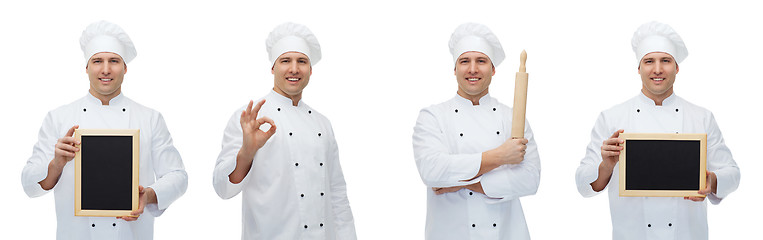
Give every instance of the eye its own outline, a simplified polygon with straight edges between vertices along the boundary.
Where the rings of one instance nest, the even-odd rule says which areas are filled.
[[[110,60],[111,63],[119,63],[119,60],[115,59]]]
[[[308,61],[301,59],[303,60],[299,60],[299,63],[304,64],[308,63],[306,62]]]

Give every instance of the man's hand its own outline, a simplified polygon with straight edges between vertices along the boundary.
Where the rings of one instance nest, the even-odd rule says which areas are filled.
[[[65,165],[75,157],[77,152],[81,149],[76,146],[81,144],[73,136],[75,130],[80,126],[75,125],[69,129],[66,135],[58,140],[54,147],[54,158],[49,162],[48,171],[46,178],[39,182],[38,182],[44,190],[50,190],[56,185]]]
[[[603,162],[609,165],[613,167],[619,160],[620,151],[623,150],[623,147],[619,145],[625,142],[623,139],[619,139],[619,134],[625,131],[621,129],[615,132],[614,132],[612,136],[608,139],[603,142],[601,148],[601,154]]]
[[[625,140],[619,139],[619,134],[625,131],[621,129],[613,133],[613,135],[602,143],[601,150],[602,161],[599,166],[598,171],[598,177],[595,181],[590,184],[594,191],[598,192],[604,189],[609,182],[611,177],[613,173],[614,167],[619,160],[620,151],[624,149],[620,144],[624,143]]]
[[[706,179],[706,188],[697,192],[700,194],[705,196],[701,197],[684,197],[684,199],[693,201],[698,202],[704,201],[706,195],[713,193],[717,193],[717,177],[714,172],[708,171],[706,171],[707,178]]]
[[[251,101],[246,109],[242,113],[240,119],[243,135],[243,144],[237,155],[237,162],[236,167],[233,172],[229,175],[229,181],[236,184],[241,182],[247,174],[252,164],[254,156],[259,149],[263,147],[266,142],[275,134],[276,128],[274,121],[267,117],[257,118],[258,113],[265,101],[264,99],[253,108],[253,101]],[[266,132],[260,130],[260,125],[267,123],[272,127]]]
[[[432,187],[434,188],[432,188],[436,195],[440,195],[446,193],[455,192],[460,190],[461,189],[468,189],[474,192],[476,192],[484,194],[484,191],[482,187],[481,182],[476,182],[476,183],[468,185],[462,186],[447,187],[439,188]]]
[[[492,150],[495,155],[499,160],[500,165],[507,164],[519,164],[524,160],[524,156],[526,151],[528,140],[523,138],[521,139],[512,138],[507,140],[501,145],[495,149]]]
[[[156,195],[152,188],[145,188],[139,185],[139,206],[137,210],[130,213],[132,215],[128,216],[117,217],[117,219],[122,219],[126,221],[133,221],[138,220],[139,217],[144,211],[145,206],[150,203],[157,203]]]

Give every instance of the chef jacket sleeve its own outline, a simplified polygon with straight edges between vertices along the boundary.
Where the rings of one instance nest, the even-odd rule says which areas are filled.
[[[243,143],[243,133],[240,124],[240,117],[241,111],[236,111],[231,117],[224,131],[222,143],[222,149],[218,157],[213,174],[213,185],[215,190],[219,197],[226,199],[232,198],[241,192],[244,183],[248,177],[238,184],[231,183],[228,176],[235,170],[237,154]]]
[[[338,148],[334,135],[333,130],[329,127],[330,144],[327,152],[328,154],[328,161],[332,162],[328,164],[330,177],[330,190],[331,202],[334,215],[334,223],[336,227],[336,236],[338,240],[357,240],[353,217],[346,192],[346,183],[344,179],[342,170],[339,159]]]
[[[602,161],[601,154],[601,149],[602,143],[612,135],[615,130],[611,130],[608,125],[603,113],[602,112],[597,120],[595,125],[591,133],[591,140],[586,149],[586,155],[581,161],[576,173],[576,182],[579,193],[584,197],[591,197],[596,195],[600,192],[595,192],[590,184],[598,178],[598,167]]]
[[[487,196],[492,198],[487,202],[492,203],[496,203],[508,201],[524,196],[532,195],[537,192],[540,181],[540,168],[541,170],[539,155],[532,131],[528,123],[526,124],[524,135],[528,142],[524,159],[520,164],[507,164],[493,170],[482,175],[481,182],[483,190]]]
[[[49,112],[43,122],[38,134],[38,142],[34,145],[32,155],[28,160],[23,169],[21,176],[22,186],[26,194],[30,197],[37,197],[43,195],[49,191],[44,190],[39,183],[47,177],[48,165],[54,157],[54,153],[55,145],[59,137],[59,131],[52,118],[52,114]]]
[[[442,124],[435,115],[433,108],[426,108],[421,110],[414,128],[413,139],[413,143],[414,157],[421,177],[425,185],[432,187],[440,187],[463,186],[472,184],[480,180],[480,178],[473,179],[479,171],[482,158],[482,153],[463,154],[451,154],[448,149],[447,140]],[[463,181],[471,179],[471,181]]]
[[[710,115],[707,127],[707,169],[715,173],[717,178],[717,190],[716,194],[709,194],[708,197],[709,201],[713,204],[719,204],[721,200],[737,189],[740,181],[740,170],[732,156],[732,155],[729,149],[725,144],[722,134],[713,115],[711,113]]]
[[[151,155],[156,181],[148,187],[152,188],[156,194],[157,200],[157,204],[150,204],[146,206],[150,213],[158,218],[171,204],[185,193],[188,183],[188,177],[183,164],[182,159],[178,151],[173,145],[173,141],[165,122],[161,114],[156,114],[155,119],[152,120],[152,144]]]

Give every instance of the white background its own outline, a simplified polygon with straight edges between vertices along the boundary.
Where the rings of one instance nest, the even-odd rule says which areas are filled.
[[[533,239],[609,239],[612,231],[606,194],[584,199],[576,191],[574,174],[590,138],[591,129],[599,112],[639,94],[640,86],[636,60],[629,43],[633,32],[643,22],[658,20],[672,25],[684,39],[691,54],[681,65],[674,91],[682,98],[712,110],[742,172],[740,188],[719,205],[708,205],[711,239],[749,239],[758,237],[762,180],[760,147],[761,95],[760,57],[763,53],[759,7],[735,1],[529,1],[515,4],[504,1],[365,1],[271,1],[267,3],[216,1],[117,1],[28,1],[0,4],[0,124],[5,130],[0,143],[5,163],[0,170],[4,223],[0,227],[3,238],[54,239],[56,227],[53,194],[31,199],[24,194],[20,182],[20,173],[31,151],[46,112],[84,96],[88,89],[85,62],[78,41],[82,30],[93,21],[105,19],[123,26],[137,46],[138,57],[129,64],[123,88],[124,95],[163,113],[189,174],[189,189],[156,222],[156,239],[239,239],[241,226],[241,198],[222,200],[213,192],[211,177],[226,122],[235,109],[266,94],[273,85],[264,40],[273,27],[287,20],[308,25],[322,44],[323,58],[315,67],[303,99],[333,121],[359,239],[423,239],[425,215],[425,190],[412,157],[411,134],[419,109],[448,99],[456,93],[452,59],[446,44],[455,26],[468,21],[486,23],[501,40],[508,56],[494,77],[490,95],[511,106],[520,50],[527,49],[530,84],[527,117],[536,134],[542,165],[542,181],[537,195],[521,198]]]

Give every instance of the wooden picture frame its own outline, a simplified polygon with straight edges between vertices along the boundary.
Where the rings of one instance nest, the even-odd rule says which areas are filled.
[[[75,161],[75,216],[113,217],[128,216],[139,207],[139,177],[140,133],[139,129],[77,129],[74,136],[76,140],[80,142],[80,151],[76,152]]]
[[[697,192],[706,188],[707,134],[633,133],[620,133],[619,138],[625,140],[619,159],[619,195],[625,197],[705,197]]]

